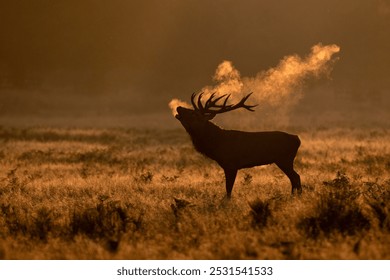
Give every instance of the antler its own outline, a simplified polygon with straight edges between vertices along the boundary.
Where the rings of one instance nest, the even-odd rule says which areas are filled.
[[[242,98],[237,104],[232,104],[226,105],[231,95],[223,95],[219,97],[215,98],[215,93],[211,94],[211,95],[205,103],[204,107],[201,100],[203,95],[203,92],[198,95],[197,106],[195,100],[196,95],[194,92],[191,97],[191,102],[195,110],[198,111],[204,115],[210,115],[214,117],[217,114],[223,113],[237,109],[242,108],[246,109],[250,111],[255,111],[252,109],[258,105],[249,105],[245,104],[246,101],[252,93],[250,93]],[[217,102],[224,98],[223,104],[217,104]]]

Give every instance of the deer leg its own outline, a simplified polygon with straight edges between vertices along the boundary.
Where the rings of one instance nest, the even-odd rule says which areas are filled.
[[[224,169],[226,182],[226,186],[227,198],[229,199],[231,198],[231,194],[235,180],[237,174],[237,170],[235,169]]]
[[[292,187],[292,194],[298,193],[300,195],[302,192],[300,176],[293,168],[293,161],[289,161],[287,162],[277,162],[276,164],[287,176],[290,180]]]
[[[292,193],[293,195],[295,190],[300,196],[302,194],[302,190],[300,176],[294,169],[293,172],[293,181],[291,178],[290,180],[293,187],[292,189]]]

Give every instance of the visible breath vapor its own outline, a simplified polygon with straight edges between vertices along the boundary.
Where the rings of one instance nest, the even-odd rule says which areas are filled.
[[[219,65],[213,78],[217,85],[204,87],[201,91],[205,93],[206,96],[214,92],[218,95],[229,93],[234,97],[239,97],[249,92],[253,92],[251,100],[262,104],[267,103],[273,106],[279,106],[284,103],[293,105],[301,98],[301,91],[304,80],[310,77],[318,77],[323,74],[328,74],[331,69],[331,63],[329,63],[333,54],[339,52],[340,48],[336,45],[323,46],[320,44],[313,46],[309,55],[303,59],[297,55],[292,55],[284,57],[277,66],[266,71],[262,71],[258,73],[253,77],[241,77],[239,72],[230,61],[224,61]]]
[[[340,51],[340,47],[336,45],[328,45],[316,44],[311,49],[311,53],[303,58],[295,54],[284,57],[276,67],[263,71],[258,72],[254,77],[241,77],[240,73],[233,65],[232,61],[223,61],[217,68],[213,79],[216,84],[212,86],[206,86],[200,91],[204,93],[204,100],[214,92],[216,95],[231,94],[231,102],[235,102],[241,98],[247,93],[254,92],[247,103],[260,105],[256,109],[257,114],[244,114],[250,122],[265,118],[272,123],[286,125],[288,121],[288,115],[294,105],[302,98],[304,82],[310,78],[317,78],[324,75],[329,75],[335,60],[331,57]],[[170,104],[172,111],[176,111],[172,106],[178,105],[177,100],[172,100]],[[228,122],[232,122],[231,117]]]
[[[193,107],[189,104],[185,102],[178,99],[172,99],[168,104],[171,110],[173,116],[177,115],[176,114],[176,108],[180,106],[183,107],[187,108],[191,108]]]

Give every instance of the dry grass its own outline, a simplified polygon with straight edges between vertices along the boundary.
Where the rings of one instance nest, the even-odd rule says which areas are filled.
[[[314,131],[297,131],[303,141],[296,163],[297,171],[301,174],[304,194],[300,197],[291,197],[289,180],[274,166],[259,167],[240,171],[233,192],[233,200],[229,203],[223,200],[225,194],[223,172],[216,164],[195,152],[185,132],[181,130],[164,130],[158,131],[114,129],[64,129],[42,128],[15,129],[2,127],[0,131],[0,258],[7,259],[390,259],[390,131],[385,129],[360,130],[356,129],[318,129]]]

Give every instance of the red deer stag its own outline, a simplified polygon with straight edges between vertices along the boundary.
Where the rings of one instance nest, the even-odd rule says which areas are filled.
[[[290,180],[292,187],[292,194],[296,193],[300,194],[302,191],[299,174],[293,169],[293,162],[300,144],[300,140],[298,136],[279,131],[249,132],[222,129],[209,121],[219,114],[242,108],[252,111],[255,106],[244,104],[251,94],[247,95],[236,104],[228,104],[229,95],[224,95],[217,98],[213,93],[203,105],[202,102],[202,92],[198,97],[197,102],[195,102],[195,92],[191,97],[193,109],[184,108],[180,106],[176,108],[177,113],[175,117],[179,120],[191,137],[194,146],[197,151],[216,161],[223,169],[225,173],[227,198],[230,198],[236,176],[239,169],[275,163],[287,176]]]

